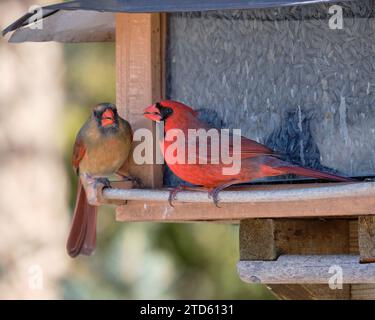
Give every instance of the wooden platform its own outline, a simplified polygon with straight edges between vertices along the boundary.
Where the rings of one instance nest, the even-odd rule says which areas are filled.
[[[322,183],[267,185],[243,187],[228,191],[223,191],[219,194],[220,208],[215,207],[206,191],[184,191],[178,194],[173,207],[168,203],[169,189],[140,189],[118,188],[104,190],[102,196],[105,202],[116,202],[117,221],[201,222],[240,223],[240,260],[237,265],[238,276],[244,281],[250,283],[265,283],[279,298],[287,299],[374,299],[375,264],[363,264],[359,262],[370,262],[374,260],[375,245],[373,231],[375,209],[375,182],[359,182],[357,183]],[[331,219],[325,221],[322,217]]]
[[[236,221],[251,218],[286,218],[297,217],[301,218],[316,217],[346,217],[371,215],[375,214],[375,182],[361,182],[357,183],[335,183],[291,185],[272,185],[254,186],[244,189],[219,192],[219,208],[214,205],[205,191],[183,191],[177,195],[177,200],[173,202],[173,208],[168,202],[169,190],[163,189],[105,189],[102,196],[105,202],[118,204],[116,217],[118,221],[225,221]]]

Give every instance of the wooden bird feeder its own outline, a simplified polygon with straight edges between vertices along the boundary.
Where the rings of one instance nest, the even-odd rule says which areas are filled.
[[[332,14],[341,14],[339,9],[331,11],[331,4],[320,4],[315,0],[236,1],[226,0],[166,0],[112,1],[96,0],[66,2],[42,8],[43,29],[34,28],[29,23],[34,13],[27,14],[4,31],[12,33],[10,42],[40,41],[91,42],[116,41],[116,77],[117,105],[120,115],[129,121],[134,129],[144,127],[155,130],[152,123],[143,117],[143,108],[164,98],[171,98],[196,105],[223,105],[220,111],[231,127],[245,127],[243,134],[264,143],[267,137],[287,137],[290,145],[296,138],[300,159],[308,165],[311,154],[318,152],[318,160],[353,176],[361,176],[363,180],[353,183],[318,183],[302,181],[285,183],[287,179],[224,191],[219,194],[220,208],[214,206],[205,192],[184,191],[178,194],[174,208],[169,205],[162,165],[145,165],[139,168],[139,175],[147,189],[131,189],[124,184],[99,194],[104,204],[116,204],[117,220],[121,222],[137,221],[180,222],[219,222],[240,224],[240,260],[236,266],[242,281],[266,283],[280,298],[299,299],[350,299],[375,298],[375,265],[367,262],[375,262],[375,182],[363,178],[375,176],[375,115],[374,111],[375,91],[374,23],[367,23],[374,18],[370,0],[341,2],[343,28],[328,29]],[[343,284],[343,288],[335,290],[329,287],[330,281]],[[318,148],[303,144],[316,137]],[[292,130],[282,131],[283,121],[289,121]],[[220,95],[228,89],[234,95]],[[235,113],[241,107],[241,118]]]

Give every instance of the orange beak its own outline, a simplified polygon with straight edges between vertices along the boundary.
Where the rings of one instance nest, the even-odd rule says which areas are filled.
[[[108,126],[106,125],[111,125],[115,122],[113,110],[109,108],[103,112],[101,122],[103,127]]]
[[[144,110],[144,116],[149,119],[153,121],[160,122],[162,118],[162,116],[159,109],[157,108],[155,104],[148,107]]]

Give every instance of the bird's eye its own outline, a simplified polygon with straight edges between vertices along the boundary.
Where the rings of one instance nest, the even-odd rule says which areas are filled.
[[[166,112],[167,110],[167,114],[168,116],[172,114],[173,112],[174,111],[170,108],[167,108]]]
[[[168,118],[173,112],[173,110],[171,108],[167,107],[162,107],[161,109],[161,113],[164,120]]]

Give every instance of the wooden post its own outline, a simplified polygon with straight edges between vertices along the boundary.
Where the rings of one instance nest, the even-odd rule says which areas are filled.
[[[368,257],[369,249],[370,245],[374,239],[371,235],[374,231],[370,228],[371,221],[375,217],[368,217],[369,221],[362,216],[358,217],[360,218],[350,221],[350,254],[360,254],[361,259]],[[375,284],[352,284],[350,289],[351,289],[350,296],[352,300],[375,300]],[[367,224],[368,221],[370,224]]]
[[[151,104],[161,100],[163,96],[164,81],[163,77],[164,53],[163,47],[164,39],[163,33],[165,29],[162,22],[161,14],[140,14],[120,13],[116,15],[116,68],[117,78],[116,85],[117,105],[120,115],[129,121],[134,131],[139,128],[146,128],[155,133],[155,124],[143,117],[143,109]],[[162,165],[146,164],[139,166],[134,166],[131,171],[132,175],[136,176],[141,179],[145,186],[154,188],[162,186]],[[154,135],[154,151],[157,146],[155,142],[155,134]]]
[[[349,226],[347,220],[339,219],[330,219],[325,221],[317,219],[249,219],[241,221],[240,228],[240,260],[276,260],[279,254],[340,254],[349,253]]]
[[[375,216],[360,216],[358,220],[358,241],[360,254],[360,258],[362,263],[375,263]]]

